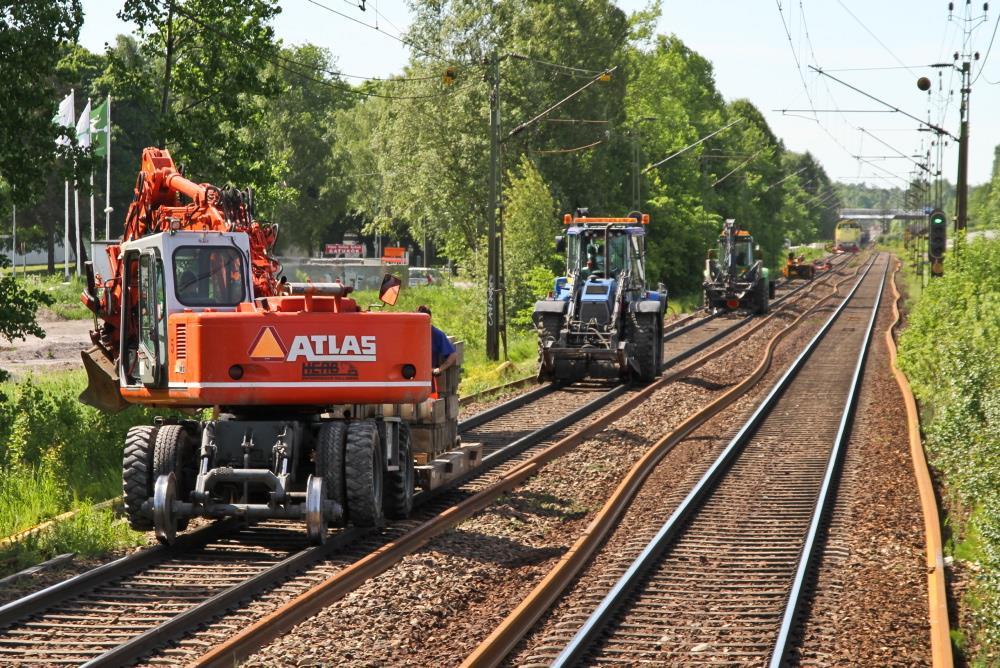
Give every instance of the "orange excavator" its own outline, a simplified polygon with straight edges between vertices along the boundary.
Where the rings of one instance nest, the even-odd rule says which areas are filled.
[[[195,183],[180,174],[166,149],[146,148],[120,243],[107,248],[111,276],[97,276],[89,263],[83,302],[94,312],[93,346],[82,353],[90,383],[80,400],[111,412],[136,404],[186,409],[213,408],[213,419],[159,419],[152,425],[134,427],[128,432],[123,457],[124,506],[132,527],[141,530],[155,529],[158,539],[170,543],[191,517],[303,518],[310,538],[323,542],[330,524],[377,525],[385,515],[404,518],[412,506],[414,471],[407,424],[397,418],[362,410],[363,406],[420,403],[431,393],[431,330],[427,314],[364,310],[349,296],[353,288],[339,283],[295,284],[278,277],[282,268],[272,255],[279,227],[255,219],[252,192]],[[387,273],[379,298],[392,305],[401,282]]]

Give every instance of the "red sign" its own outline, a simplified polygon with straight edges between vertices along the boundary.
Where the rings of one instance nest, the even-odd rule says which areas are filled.
[[[385,247],[383,250],[383,256],[382,258],[383,262],[390,264],[406,264],[406,249],[402,247]]]
[[[335,257],[364,257],[364,246],[361,244],[325,244],[324,249],[324,255]]]

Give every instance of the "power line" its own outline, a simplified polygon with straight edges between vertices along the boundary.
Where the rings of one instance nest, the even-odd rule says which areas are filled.
[[[577,152],[589,149],[605,142],[606,140],[602,139],[591,143],[577,147],[561,149],[535,150],[532,152],[539,154],[561,154]]]
[[[406,38],[392,34],[382,29],[375,25],[367,23],[349,15],[334,9],[316,0],[307,0],[305,1],[336,15],[337,15],[382,34],[426,55],[444,61],[448,61],[449,59],[429,51],[415,44]],[[376,15],[385,18],[380,12],[376,9]],[[392,25],[391,21],[388,22]]]
[[[264,60],[282,69],[300,77],[331,88],[362,97],[373,97],[385,99],[403,100],[426,99],[452,94],[456,90],[466,87],[472,83],[446,91],[425,95],[401,96],[391,95],[356,89],[349,84],[326,80],[295,69],[289,66],[301,67],[311,71],[318,71],[333,76],[341,76],[341,73],[303,62],[276,53],[272,59],[265,56]],[[226,33],[210,26],[175,4],[175,11],[199,26],[205,34],[221,38],[231,44],[246,51],[250,49],[249,45],[232,37]],[[394,79],[382,80],[388,82],[397,81]]]
[[[905,65],[901,59],[879,39],[877,35],[868,28],[847,6],[842,0],[837,0],[838,4],[881,46],[903,69],[907,69],[911,74],[916,75],[913,69]]]
[[[665,158],[647,167],[641,172],[644,174],[656,168],[706,141],[716,135],[744,120],[744,117],[740,117],[726,125],[699,139],[693,143],[676,151]]]
[[[724,176],[716,180],[712,185],[713,188],[721,183],[750,163],[769,147],[763,147],[744,161]]]
[[[599,81],[609,76],[618,69],[618,65],[603,71],[579,88],[527,121],[523,122],[516,126],[508,133],[507,138],[510,138],[521,132],[588,88]]]
[[[971,83],[970,86],[974,84],[979,79],[983,72],[987,61],[988,61],[997,32],[997,27],[1000,26],[1000,17],[999,15],[995,23],[993,32],[985,55],[980,65],[978,73]]]

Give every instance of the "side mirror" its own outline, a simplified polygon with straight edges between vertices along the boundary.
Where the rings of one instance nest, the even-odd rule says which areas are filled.
[[[385,304],[392,306],[397,301],[401,285],[401,280],[394,275],[386,273],[383,278],[379,292],[379,300]]]
[[[555,250],[559,253],[565,252],[566,246],[566,240],[565,236],[559,235],[555,237]]]

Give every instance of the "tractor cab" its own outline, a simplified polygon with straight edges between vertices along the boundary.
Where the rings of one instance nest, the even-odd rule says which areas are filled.
[[[241,303],[252,301],[249,274],[249,240],[245,232],[177,231],[146,236],[120,245],[123,264],[123,300],[119,376],[123,386],[160,387],[167,376],[168,317],[179,313],[234,312]]]
[[[749,231],[739,228],[734,219],[727,219],[719,236],[716,248],[709,250],[705,270],[704,290],[706,306],[714,312],[742,309],[761,314],[768,313],[769,301],[774,295],[774,284],[770,280],[769,270],[764,264],[758,247]]]
[[[591,217],[586,210],[578,210],[575,216],[564,216],[565,234],[556,239],[557,249],[566,253],[566,275],[556,279],[550,298],[537,302],[533,318],[540,335],[540,377],[555,380],[576,380],[589,377],[614,378],[632,375],[647,383],[659,373],[659,339],[666,302],[666,292],[647,290],[644,260],[646,227],[649,222],[648,214],[636,213],[624,218]]]

